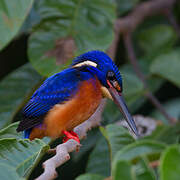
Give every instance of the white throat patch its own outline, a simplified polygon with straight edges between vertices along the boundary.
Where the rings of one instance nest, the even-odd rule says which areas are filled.
[[[106,87],[103,86],[102,85],[101,90],[103,97],[109,98],[109,99],[113,100],[112,96],[111,95]]]
[[[80,67],[85,65],[94,66],[92,67],[97,67],[97,64],[95,62],[89,61],[87,61],[89,60],[82,62],[75,65],[72,67]]]

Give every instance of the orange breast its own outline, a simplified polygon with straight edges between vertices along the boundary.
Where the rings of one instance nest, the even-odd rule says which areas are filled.
[[[61,136],[62,129],[63,130],[71,130],[75,127],[89,118],[95,111],[100,103],[100,102],[102,98],[101,87],[100,82],[96,79],[90,79],[90,80],[82,82],[79,89],[77,94],[70,100],[63,104],[58,104],[53,107],[49,112],[45,118],[42,127],[36,128],[33,129],[30,135],[30,139],[39,138],[41,138],[45,136],[48,136],[52,138],[56,138]]]

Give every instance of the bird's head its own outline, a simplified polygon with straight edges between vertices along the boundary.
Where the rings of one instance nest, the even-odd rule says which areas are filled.
[[[102,87],[102,92],[104,96],[109,98],[113,100],[117,105],[120,109],[128,123],[131,128],[136,135],[138,136],[138,132],[134,121],[128,110],[128,109],[122,96],[122,89],[123,91],[122,82],[122,78],[119,71],[117,67],[112,60],[108,55],[101,51],[91,51],[86,53],[85,53],[75,58],[71,66],[75,68],[82,67],[84,67],[89,71],[96,75],[97,79],[98,78],[101,83]]]

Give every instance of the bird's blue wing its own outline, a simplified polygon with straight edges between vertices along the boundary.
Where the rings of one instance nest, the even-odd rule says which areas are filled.
[[[30,100],[27,104],[23,110],[23,119],[20,123],[18,128],[17,131],[23,131],[23,130],[31,128],[41,123],[42,123],[43,118],[50,109],[56,104],[60,103],[60,104],[65,102],[66,101],[74,95],[75,95],[78,89],[78,85],[81,80],[79,73],[77,70],[72,68],[73,69],[68,69],[56,74],[45,80],[43,84],[35,92],[32,96]]]
[[[24,116],[40,116],[47,112],[52,107],[56,104],[65,102],[66,101],[72,96],[76,93],[79,80],[77,77],[77,73],[75,73],[75,71],[71,69],[69,70],[70,69],[67,70],[56,74],[45,80],[44,82],[36,92],[35,92],[26,106],[23,111]]]

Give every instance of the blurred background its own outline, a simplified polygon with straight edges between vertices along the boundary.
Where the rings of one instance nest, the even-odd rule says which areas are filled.
[[[130,180],[135,176],[137,180],[155,179],[160,178],[164,180],[175,174],[171,180],[177,180],[180,176],[180,164],[175,160],[180,159],[179,142],[180,126],[178,122],[180,118],[180,6],[179,0],[71,0],[1,0],[0,5],[0,130],[0,144],[4,147],[0,151],[0,172],[4,173],[9,168],[9,172],[5,176],[8,180],[12,177],[33,179],[42,173],[42,162],[52,156],[45,154],[48,148],[47,141],[28,142],[22,151],[27,153],[20,159],[21,154],[17,147],[22,145],[21,134],[16,134],[17,122],[21,117],[21,110],[32,94],[45,78],[68,67],[74,57],[90,50],[101,50],[107,52],[118,66],[123,78],[123,92],[131,113],[137,116],[138,125],[144,134],[151,129],[151,121],[155,130],[152,135],[142,138],[143,146],[153,150],[148,154],[141,156],[135,153],[132,159],[122,161],[118,153],[122,148],[122,153],[131,146],[135,147],[139,146],[129,134],[127,130],[117,125],[122,118],[120,112],[110,100],[106,102],[105,110],[102,114],[102,129],[96,128],[90,131],[86,139],[82,141],[83,145],[79,152],[72,153],[72,159],[58,169],[58,179],[101,179],[112,176],[116,179]],[[177,166],[177,171],[166,172],[166,155],[169,153],[173,166]],[[135,174],[126,176],[132,169]],[[171,151],[178,155],[171,158]],[[153,161],[158,162],[155,166],[150,166]],[[51,144],[54,148],[60,141]],[[5,156],[8,162],[3,161]],[[10,154],[5,152],[10,149]],[[30,155],[28,149],[32,149]],[[123,172],[119,173],[123,166]],[[134,162],[135,158],[138,162]]]

